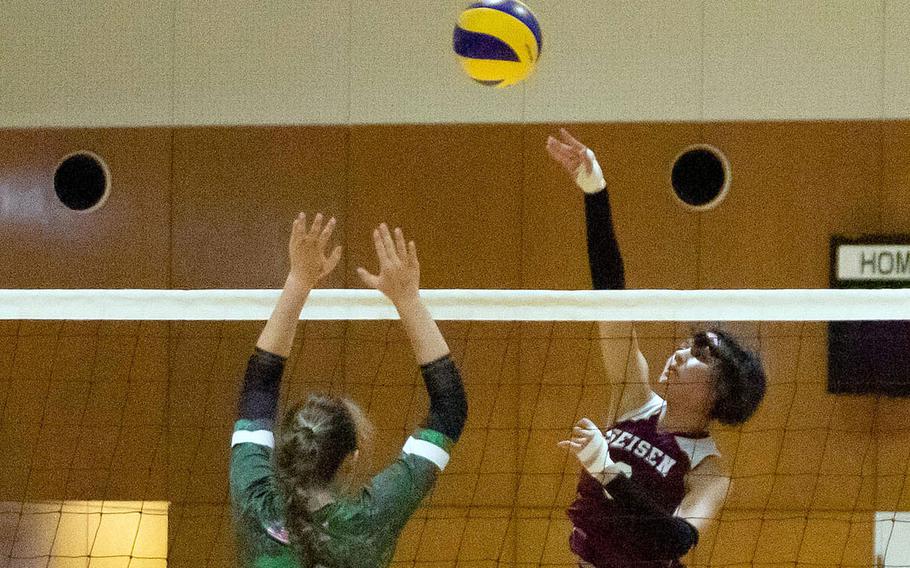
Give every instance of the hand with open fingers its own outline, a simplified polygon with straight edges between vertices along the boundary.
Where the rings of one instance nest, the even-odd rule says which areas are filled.
[[[577,185],[586,193],[595,193],[605,188],[606,184],[602,170],[593,152],[570,134],[565,128],[560,128],[560,140],[550,135],[547,140],[547,150],[551,157],[565,169],[574,179]]]
[[[420,269],[417,255],[416,246],[413,241],[407,242],[401,229],[396,227],[392,233],[384,223],[373,231],[373,242],[379,266],[379,274],[372,274],[360,266],[356,271],[366,285],[383,293],[397,306],[406,301],[419,298]]]
[[[585,469],[595,477],[602,476],[604,472],[613,462],[610,457],[606,439],[598,427],[589,418],[581,418],[575,425],[570,439],[559,442],[558,446],[573,452]]]
[[[323,216],[318,212],[308,229],[306,215],[300,212],[294,222],[289,243],[290,272],[289,276],[302,285],[311,288],[319,281],[334,270],[338,263],[341,255],[342,246],[335,246],[327,257],[326,251],[336,224],[334,216],[323,226]]]

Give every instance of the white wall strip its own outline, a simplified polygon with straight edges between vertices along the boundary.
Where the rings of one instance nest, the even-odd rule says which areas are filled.
[[[433,289],[420,292],[433,316],[441,320],[505,321],[822,321],[845,320],[910,320],[910,289],[879,289],[667,290],[577,291],[454,289]],[[37,290],[0,290],[0,319],[11,320],[267,320],[278,297],[280,290],[60,290],[41,289]],[[300,318],[311,320],[385,320],[398,318],[393,306],[378,291],[358,289],[319,289],[312,292]]]

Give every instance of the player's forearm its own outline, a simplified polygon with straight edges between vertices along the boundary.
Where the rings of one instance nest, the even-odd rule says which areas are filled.
[[[586,230],[589,264],[594,289],[625,289],[624,265],[614,230],[610,203],[607,191],[603,189],[594,193],[584,193],[585,204]]]
[[[271,428],[274,424],[277,412],[281,378],[284,370],[285,358],[270,352],[257,348],[249,359],[244,378],[238,406],[238,418],[245,420],[256,420],[268,422]]]
[[[256,344],[259,349],[282,357],[287,358],[290,354],[301,312],[312,287],[300,283],[289,275],[278,301]]]
[[[614,229],[611,206],[607,189],[585,193],[586,236],[590,271],[594,289],[626,289],[624,263]],[[625,340],[603,339],[601,345],[607,380],[614,386],[608,406],[608,414],[612,422],[620,415],[645,403],[651,394],[647,373],[647,364],[638,347],[637,338],[633,335],[631,351],[627,351]],[[599,325],[602,338],[610,338],[616,335],[617,324],[602,321]],[[629,366],[630,358],[634,359],[633,364]]]
[[[424,422],[425,426],[442,433],[455,442],[459,439],[467,417],[467,401],[459,371],[449,356],[449,348],[439,328],[418,296],[396,303],[403,325],[410,340],[417,361],[420,366],[430,400],[430,407],[427,418]]]
[[[468,407],[467,399],[459,371],[450,356],[446,355],[441,358],[421,366],[421,370],[430,401],[430,407],[424,425],[445,435],[454,442],[458,441],[465,425],[467,419]]]
[[[647,542],[657,558],[664,559],[673,559],[681,557],[697,544],[699,536],[698,530],[684,519],[668,513],[661,508],[633,481],[624,475],[617,475],[604,486],[608,496],[622,513],[623,517],[641,540]]]
[[[309,287],[300,285],[295,279],[289,276],[272,313],[257,341],[254,354],[250,357],[245,374],[238,407],[238,415],[239,419],[258,420],[265,420],[274,424],[277,408],[280,389],[280,384],[285,362],[290,353],[302,308],[310,291]]]
[[[424,365],[441,358],[449,353],[449,348],[438,326],[423,303],[417,295],[395,303],[403,326],[410,341],[418,365]]]

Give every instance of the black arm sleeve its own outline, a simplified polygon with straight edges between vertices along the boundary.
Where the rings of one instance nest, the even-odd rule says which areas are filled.
[[[261,420],[269,420],[273,425],[276,417],[279,395],[280,385],[285,363],[285,358],[275,354],[256,348],[248,363],[238,406],[238,414],[240,419]]]
[[[594,289],[600,290],[609,289],[625,289],[624,265],[614,231],[609,197],[606,189],[592,194],[585,194],[585,208],[589,265]]]
[[[614,503],[622,512],[623,519],[627,522],[641,544],[644,544],[655,559],[667,560],[680,558],[698,543],[699,534],[696,528],[685,520],[667,513],[661,508],[636,484],[626,476],[621,474],[605,486]]]
[[[459,371],[448,354],[432,362],[421,366],[422,373],[430,401],[430,409],[424,427],[438,431],[454,441],[458,440],[466,423],[468,409],[466,396]]]

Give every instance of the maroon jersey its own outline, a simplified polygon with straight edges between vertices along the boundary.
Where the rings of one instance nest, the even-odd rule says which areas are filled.
[[[681,503],[685,494],[685,476],[708,455],[718,455],[714,441],[707,433],[695,435],[666,432],[658,430],[658,422],[667,404],[655,393],[648,402],[638,410],[623,417],[605,434],[612,462],[628,464],[631,468],[631,479],[640,487],[668,514],[672,514]],[[640,541],[630,529],[612,499],[605,495],[603,486],[586,471],[582,470],[575,499],[567,512],[574,526],[570,539],[571,550],[581,558],[599,568],[624,568],[633,567],[648,568],[682,566],[678,561],[657,561],[649,556],[649,543]]]

